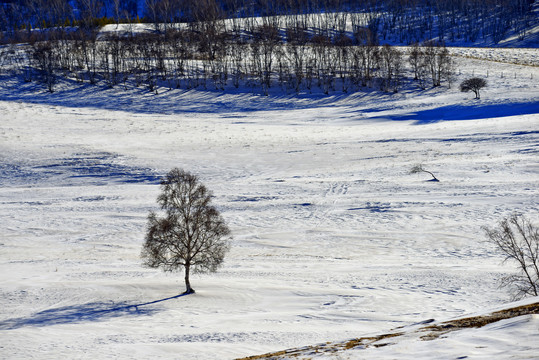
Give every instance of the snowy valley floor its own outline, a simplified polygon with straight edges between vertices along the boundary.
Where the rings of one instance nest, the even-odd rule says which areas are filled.
[[[454,89],[406,90],[398,94],[362,93],[324,98],[313,95],[263,97],[247,93],[224,94],[219,92],[174,90],[152,95],[140,89],[106,89],[82,85],[65,85],[53,94],[27,89],[37,86],[2,77],[0,97],[0,357],[17,359],[122,358],[230,359],[319,343],[374,335],[429,319],[442,321],[501,306],[511,300],[507,289],[498,289],[498,279],[514,270],[486,242],[480,226],[493,226],[512,211],[522,212],[537,224],[539,207],[539,67],[460,58],[460,78],[489,70],[489,85],[479,101]],[[196,173],[215,194],[215,203],[233,231],[234,241],[222,269],[214,275],[194,275],[192,282],[197,294],[177,297],[183,289],[182,274],[166,274],[141,267],[139,256],[148,212],[156,209],[159,176],[175,166]],[[513,331],[522,348],[484,336],[480,346],[468,337],[435,340],[399,349],[397,355],[383,348],[372,349],[371,358],[453,358],[456,350],[473,349],[477,358],[521,358],[539,352],[539,332],[536,316],[509,326],[498,325],[497,331]],[[428,174],[409,174],[411,167],[420,163],[441,181],[430,183]],[[359,358],[364,355],[355,351],[341,358]]]

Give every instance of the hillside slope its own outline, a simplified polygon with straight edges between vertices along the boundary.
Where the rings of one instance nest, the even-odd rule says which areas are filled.
[[[413,325],[395,329],[387,333],[351,339],[341,342],[330,342],[255,356],[247,357],[239,360],[282,359],[317,359],[322,358],[345,359],[373,358],[380,359],[389,359],[446,358],[459,359],[483,357],[488,358],[494,355],[497,359],[508,358],[534,358],[539,350],[539,296],[534,298],[510,304],[503,308],[489,312],[440,322],[429,320]],[[529,344],[538,344],[534,347]]]

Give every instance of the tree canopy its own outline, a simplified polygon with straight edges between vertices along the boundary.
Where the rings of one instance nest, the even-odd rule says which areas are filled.
[[[487,82],[486,80],[482,78],[475,77],[473,78],[467,79],[463,81],[460,85],[460,88],[461,92],[466,92],[473,91],[475,95],[475,99],[480,99],[480,89],[481,89],[487,86]]]

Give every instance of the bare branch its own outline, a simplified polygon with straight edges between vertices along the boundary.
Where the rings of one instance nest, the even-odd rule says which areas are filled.
[[[539,295],[539,229],[531,223],[528,219],[521,215],[514,214],[500,222],[498,228],[483,228],[489,242],[495,245],[498,250],[505,256],[504,261],[511,261],[517,263],[519,273],[505,277],[502,281],[502,286],[510,286],[515,289],[514,296],[516,299],[529,295],[535,296]]]

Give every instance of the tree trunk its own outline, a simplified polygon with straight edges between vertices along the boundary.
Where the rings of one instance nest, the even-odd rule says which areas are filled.
[[[428,181],[439,182],[439,180],[435,177],[433,173],[429,171],[423,169],[422,171],[423,171],[429,174],[434,178]]]
[[[191,287],[189,279],[190,271],[190,265],[185,265],[185,281],[186,289],[184,293],[184,294],[188,294],[195,293],[195,292]]]

